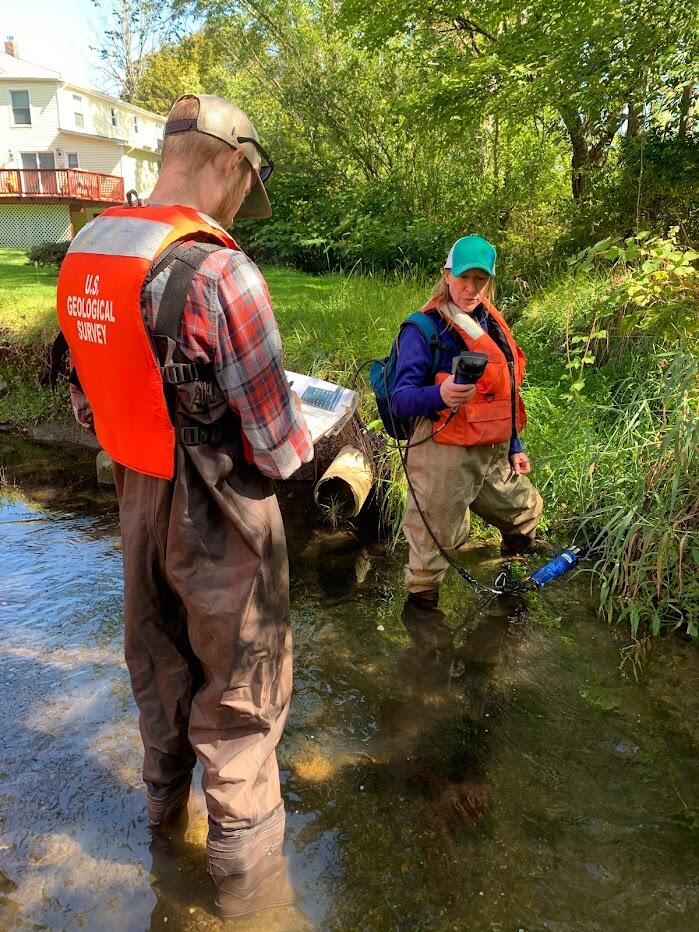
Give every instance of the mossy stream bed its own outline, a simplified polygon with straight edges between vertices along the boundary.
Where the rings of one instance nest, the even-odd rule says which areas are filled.
[[[401,623],[403,552],[323,527],[293,483],[279,489],[289,539],[296,692],[279,756],[288,817],[286,851],[297,903],[226,926],[213,916],[203,845],[206,829],[200,794],[191,803],[187,831],[154,844],[145,821],[139,733],[122,653],[121,559],[115,499],[95,485],[93,451],[43,447],[0,435],[2,558],[0,601],[0,929],[189,930],[209,929],[448,930],[699,930],[699,742],[697,692],[699,661],[696,646],[666,639],[658,643],[639,683],[621,662],[622,641],[597,619],[586,573],[563,579],[539,596],[483,604],[457,579],[449,579],[444,600],[455,635],[453,649],[439,653],[412,644]],[[472,572],[491,580],[500,568],[495,542],[476,545],[463,557]]]

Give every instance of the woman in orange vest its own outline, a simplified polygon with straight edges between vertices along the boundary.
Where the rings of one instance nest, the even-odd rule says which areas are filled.
[[[525,357],[504,319],[492,303],[496,256],[495,248],[481,236],[466,236],[454,243],[430,301],[421,309],[436,324],[439,340],[439,357],[435,376],[432,351],[416,326],[405,326],[399,338],[396,377],[391,403],[394,414],[415,419],[408,454],[408,474],[420,508],[440,545],[451,556],[465,542],[469,529],[470,510],[500,530],[504,555],[532,551],[543,500],[527,476],[532,468],[519,436],[527,418],[519,390],[524,377]],[[404,529],[409,545],[409,561],[405,570],[409,607],[431,614],[435,621],[444,617],[438,608],[438,589],[449,565],[431,537],[409,490]],[[452,360],[465,350],[483,353],[487,358],[486,368],[475,384],[457,384],[452,374]]]

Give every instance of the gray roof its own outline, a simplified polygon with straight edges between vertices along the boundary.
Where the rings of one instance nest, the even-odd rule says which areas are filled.
[[[31,63],[0,51],[0,79],[4,78],[29,80],[34,79],[38,79],[59,81],[63,78],[60,73],[36,64]]]

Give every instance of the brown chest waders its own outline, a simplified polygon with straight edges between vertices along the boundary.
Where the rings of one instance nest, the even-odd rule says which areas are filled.
[[[204,768],[203,785],[209,817],[209,862],[212,873],[233,873],[253,867],[262,854],[282,844],[284,816],[275,751],[288,714],[292,678],[288,594],[288,567],[284,529],[271,482],[245,461],[239,424],[207,366],[187,361],[175,344],[188,289],[197,267],[217,245],[202,243],[193,247],[175,246],[155,264],[151,278],[173,262],[158,314],[154,340],[163,371],[169,407],[178,436],[174,479],[158,479],[115,465],[123,546],[126,657],[145,750],[143,776],[147,787],[151,822],[156,825],[168,811],[186,801],[196,757]]]

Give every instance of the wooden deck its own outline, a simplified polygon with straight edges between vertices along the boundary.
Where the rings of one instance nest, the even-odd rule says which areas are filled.
[[[0,169],[0,202],[68,202],[120,204],[124,202],[124,179],[117,176],[74,169]]]

